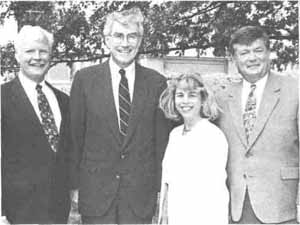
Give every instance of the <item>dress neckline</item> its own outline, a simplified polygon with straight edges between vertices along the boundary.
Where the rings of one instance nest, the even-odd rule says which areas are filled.
[[[187,136],[191,133],[192,133],[200,127],[200,126],[204,121],[208,121],[207,119],[203,118],[204,119],[199,120],[192,129],[186,129],[183,123],[182,128],[182,130],[181,135],[183,136]]]

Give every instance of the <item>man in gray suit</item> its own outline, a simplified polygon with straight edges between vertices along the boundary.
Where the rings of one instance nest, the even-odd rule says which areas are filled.
[[[219,98],[223,111],[219,121],[219,125],[226,135],[229,145],[229,155],[227,168],[231,202],[230,201],[231,223],[244,224],[283,223],[296,223],[298,197],[298,168],[299,160],[298,118],[298,81],[290,76],[279,75],[270,71],[270,58],[269,39],[266,33],[259,27],[247,26],[236,31],[232,36],[230,44],[231,53],[238,70],[243,78],[242,82],[232,84]]]
[[[76,196],[79,188],[79,211],[82,216],[83,223],[94,224],[105,224],[110,223],[133,224],[150,223],[154,214],[157,198],[157,194],[160,189],[161,167],[162,158],[168,139],[170,127],[162,112],[158,107],[159,96],[166,86],[166,79],[155,71],[141,66],[135,60],[143,35],[143,16],[138,7],[124,11],[112,13],[108,15],[103,31],[106,44],[111,54],[110,59],[102,64],[80,70],[75,76],[71,92],[71,125],[73,146],[72,171],[73,190],[72,195]]]

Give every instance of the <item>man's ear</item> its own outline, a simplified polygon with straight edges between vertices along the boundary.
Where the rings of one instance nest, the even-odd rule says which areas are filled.
[[[19,58],[19,53],[16,49],[15,51],[15,58],[19,64],[20,61]]]
[[[234,63],[237,61],[235,61],[235,57],[234,53],[231,53],[230,56],[231,61]]]
[[[104,36],[104,43],[107,47],[108,48],[110,49],[110,44],[109,46],[110,41],[110,37],[108,36]]]

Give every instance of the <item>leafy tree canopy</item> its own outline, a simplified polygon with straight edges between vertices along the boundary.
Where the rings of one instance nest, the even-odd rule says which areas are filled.
[[[136,6],[140,7],[145,16],[144,40],[140,49],[140,54],[149,54],[155,56],[162,56],[174,51],[179,55],[184,55],[185,50],[197,48],[199,56],[205,55],[208,49],[212,50],[215,56],[228,56],[228,45],[230,36],[236,29],[246,25],[261,25],[271,37],[271,50],[276,52],[277,56],[273,61],[273,65],[278,69],[284,69],[287,63],[298,64],[298,47],[299,43],[298,20],[298,1],[173,1],[154,2],[148,1],[83,1],[79,2],[65,1],[48,2],[44,1],[8,1],[0,3],[1,14],[0,25],[7,16],[14,16],[18,24],[19,30],[24,24],[38,25],[55,34],[55,42],[53,52],[53,65],[62,62],[66,62],[71,66],[73,62],[82,61],[95,61],[108,56],[103,40],[102,31],[106,15],[113,11]],[[13,56],[14,50],[11,42],[5,46],[1,46],[1,60],[2,72],[9,68],[17,66]]]

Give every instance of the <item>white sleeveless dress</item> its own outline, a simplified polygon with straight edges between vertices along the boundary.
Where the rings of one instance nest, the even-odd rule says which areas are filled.
[[[226,139],[222,131],[206,119],[201,119],[191,131],[183,135],[183,125],[176,128],[171,132],[168,146],[163,161],[162,183],[160,203],[160,218],[162,211],[163,193],[165,193],[165,184],[168,183],[168,202],[167,207],[168,221],[170,225],[195,224],[199,224],[203,225],[214,224],[222,225],[228,224],[228,214],[229,194],[225,184],[227,175],[226,174],[227,150],[228,147]]]

